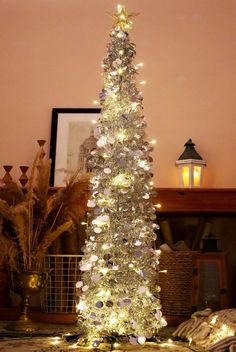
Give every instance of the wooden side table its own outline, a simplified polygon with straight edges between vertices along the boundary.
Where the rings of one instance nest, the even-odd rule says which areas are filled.
[[[192,297],[192,311],[200,310],[204,309],[208,307],[215,311],[218,310],[228,308],[228,280],[227,261],[227,257],[226,253],[220,252],[213,252],[203,253],[193,252],[193,274]]]

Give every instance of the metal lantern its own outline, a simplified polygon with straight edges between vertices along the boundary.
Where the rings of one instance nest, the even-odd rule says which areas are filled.
[[[185,148],[184,152],[180,155],[179,159],[175,162],[178,167],[179,171],[179,179],[180,187],[193,188],[201,187],[202,183],[202,175],[204,166],[206,166],[206,163],[194,148],[195,144],[193,143],[191,139],[190,139],[184,144]]]

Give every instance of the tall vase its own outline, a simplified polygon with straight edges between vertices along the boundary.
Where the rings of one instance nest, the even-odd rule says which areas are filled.
[[[30,319],[28,315],[29,301],[31,296],[39,293],[44,286],[47,278],[47,274],[42,272],[32,271],[23,271],[19,272],[12,272],[12,281],[13,291],[21,296],[21,309],[20,316],[17,320],[12,322],[5,327],[9,330],[18,331],[31,332],[37,330],[38,328],[37,324]]]

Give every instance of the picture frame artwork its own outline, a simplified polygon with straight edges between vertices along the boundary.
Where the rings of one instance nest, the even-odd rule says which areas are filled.
[[[54,108],[52,111],[51,138],[50,143],[50,159],[52,160],[50,185],[56,187],[64,187],[67,179],[78,169],[85,173],[91,171],[88,161],[92,150],[96,148],[97,134],[96,123],[100,115],[101,109],[95,108]]]

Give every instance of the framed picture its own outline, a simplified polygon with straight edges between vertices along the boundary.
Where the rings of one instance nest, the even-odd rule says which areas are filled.
[[[79,169],[83,172],[89,172],[89,166],[88,159],[92,150],[96,147],[97,136],[96,123],[100,115],[100,109],[94,108],[54,108],[52,111],[51,138],[50,143],[50,157],[52,161],[50,185],[56,187],[64,186],[66,181],[75,171]]]

